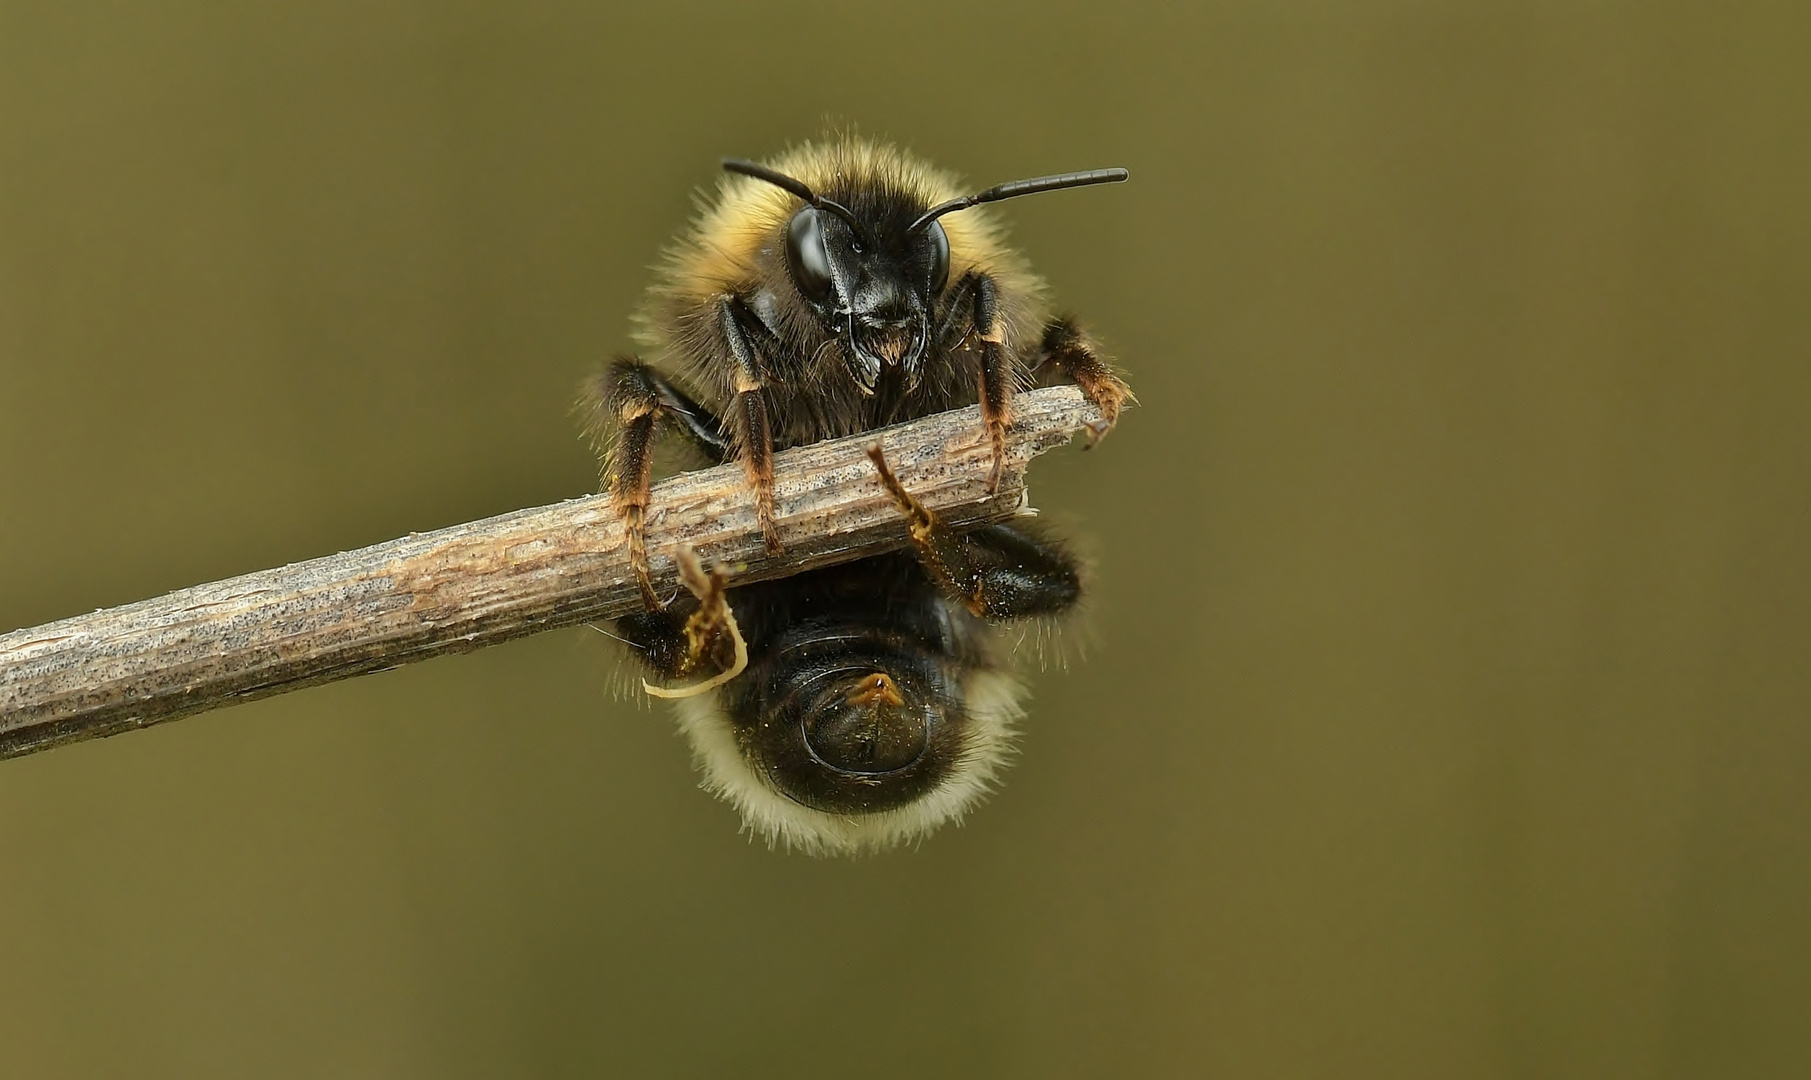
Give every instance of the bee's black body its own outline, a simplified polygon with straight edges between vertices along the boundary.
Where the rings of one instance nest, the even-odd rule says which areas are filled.
[[[1074,380],[1100,404],[1108,428],[1130,394],[1072,322],[1051,316],[1040,284],[980,212],[955,214],[976,201],[1124,176],[1117,170],[1007,185],[964,199],[951,179],[884,145],[842,140],[793,152],[770,167],[734,162],[717,201],[673,252],[641,323],[649,357],[619,360],[589,393],[606,457],[606,483],[623,515],[649,611],[617,623],[653,674],[674,680],[723,663],[721,643],[701,645],[701,603],[690,596],[665,605],[649,589],[642,535],[654,437],[661,424],[682,434],[707,461],[743,461],[772,547],[771,456],[775,450],[873,429],[978,402],[998,460],[1014,390],[1048,377]],[[849,852],[912,838],[961,813],[987,786],[1006,753],[1019,693],[991,627],[996,622],[1062,613],[1079,595],[1078,571],[1062,549],[1015,524],[952,535],[913,502],[877,460],[912,523],[916,550],[729,590],[726,603],[747,646],[747,668],[703,698],[681,701],[681,719],[712,787],[735,802],[755,828],[807,850]]]

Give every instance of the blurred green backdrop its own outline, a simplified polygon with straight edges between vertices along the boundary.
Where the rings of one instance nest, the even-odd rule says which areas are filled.
[[[980,183],[1069,168],[1127,165],[1133,184],[1003,209],[1036,265],[1119,353],[1145,403],[1098,453],[1043,461],[1032,491],[1089,537],[1100,564],[1086,660],[1040,676],[1022,758],[994,803],[916,852],[827,864],[753,847],[694,781],[667,717],[609,693],[616,657],[603,637],[578,629],[0,765],[0,1071],[27,1077],[839,1075],[1370,1077],[1804,1077],[1811,1062],[1811,17],[1802,3],[1700,6],[1596,3],[1091,5],[693,5],[652,13],[613,3],[28,3],[0,1],[0,630],[592,490],[595,469],[567,414],[579,378],[622,347],[647,267],[723,154],[763,155],[839,121],[903,142]]]

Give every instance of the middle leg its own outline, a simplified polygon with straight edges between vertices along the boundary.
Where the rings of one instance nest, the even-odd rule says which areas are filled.
[[[720,420],[641,361],[623,357],[587,384],[581,406],[588,412],[587,427],[595,440],[603,444],[605,465],[604,486],[624,523],[630,561],[646,608],[652,612],[662,606],[651,585],[649,561],[645,541],[645,517],[650,491],[654,442],[658,421],[664,418],[678,428],[706,458],[721,462],[728,454]]]
[[[1130,389],[1100,352],[1093,341],[1071,318],[1063,317],[1052,321],[1045,330],[1033,375],[1043,376],[1051,372],[1079,387],[1095,404],[1101,413],[1102,420],[1090,423],[1087,446],[1091,448],[1112,429],[1125,405],[1137,403]]]

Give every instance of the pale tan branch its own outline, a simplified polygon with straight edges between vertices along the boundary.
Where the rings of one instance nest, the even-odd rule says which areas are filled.
[[[0,636],[0,758],[146,726],[225,705],[481,647],[553,628],[622,616],[641,607],[618,519],[604,497],[593,496],[407,537],[363,549],[243,576]],[[743,470],[735,464],[679,475],[656,486],[647,521],[657,590],[676,590],[673,549],[689,543],[705,562],[735,566],[737,582],[765,581],[903,546],[906,526],[864,452],[878,438],[901,481],[928,507],[959,527],[1009,517],[1020,504],[1024,470],[1031,457],[1063,442],[1099,414],[1074,387],[1057,387],[1019,395],[1002,480],[992,496],[984,489],[992,457],[977,408],[957,410],[891,429],[789,450],[775,458],[775,509],[785,555],[768,555]]]

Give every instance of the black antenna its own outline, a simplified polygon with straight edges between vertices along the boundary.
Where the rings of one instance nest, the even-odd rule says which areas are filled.
[[[726,158],[720,163],[725,171],[751,177],[777,186],[796,196],[815,208],[828,211],[843,219],[863,242],[871,242],[869,232],[848,208],[832,200],[819,196],[808,186],[795,178],[754,162],[741,159]]]
[[[1126,181],[1130,174],[1125,168],[1109,168],[1047,176],[1004,183],[974,194],[951,199],[932,208],[911,224],[909,231],[915,231],[941,216],[979,204],[1060,189]]]

